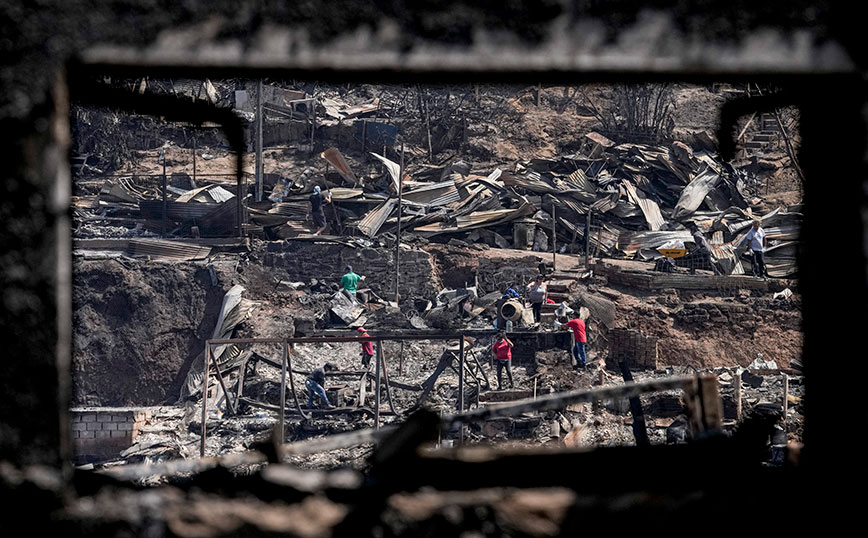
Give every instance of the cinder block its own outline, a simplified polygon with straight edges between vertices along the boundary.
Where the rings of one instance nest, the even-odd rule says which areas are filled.
[[[133,428],[133,423],[131,422],[125,422],[121,423],[118,423],[117,428],[119,430],[132,430]]]
[[[129,420],[130,418],[129,414],[123,413],[117,414],[119,413],[116,413],[112,415],[112,421],[115,422],[125,422]]]
[[[100,422],[110,422],[112,419],[112,413],[101,412],[97,414],[97,421]]]
[[[78,432],[79,434],[79,438],[82,439],[89,439],[94,438],[94,431],[88,430],[83,430]]]
[[[98,422],[88,422],[86,428],[88,430],[94,431],[97,430],[101,430],[102,428],[102,424]]]
[[[75,422],[70,425],[72,426],[71,427],[72,431],[77,431],[86,430],[87,426],[87,424],[82,422]]]
[[[87,413],[82,415],[81,421],[84,422],[95,422],[96,420],[96,414],[94,413]]]
[[[131,438],[131,436],[130,432],[128,432],[120,430],[115,430],[108,432],[112,438]]]
[[[111,432],[104,430],[98,430],[94,432],[96,438],[98,439],[105,438],[109,437]]]
[[[102,428],[104,431],[108,431],[117,430],[118,428],[118,423],[112,422],[106,422],[108,423],[103,423]]]

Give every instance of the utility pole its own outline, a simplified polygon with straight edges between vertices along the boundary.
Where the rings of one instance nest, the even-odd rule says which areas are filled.
[[[257,83],[256,104],[256,156],[255,179],[256,188],[255,189],[255,201],[260,202],[263,196],[263,138],[263,105],[262,101],[263,87],[261,78]]]
[[[165,238],[167,225],[167,189],[166,166],[165,156],[166,150],[165,145],[161,151],[162,169],[162,216],[161,237]]]
[[[402,141],[399,173],[398,190],[398,205],[397,228],[397,235],[395,249],[395,302],[397,306],[399,303],[399,268],[400,246],[402,218],[402,190],[404,170],[404,145]]]

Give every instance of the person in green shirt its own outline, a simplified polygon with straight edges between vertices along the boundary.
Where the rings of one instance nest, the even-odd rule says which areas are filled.
[[[352,266],[348,265],[346,267],[347,273],[342,276],[341,283],[343,287],[343,291],[351,298],[355,298],[358,283],[366,278],[353,272]]]

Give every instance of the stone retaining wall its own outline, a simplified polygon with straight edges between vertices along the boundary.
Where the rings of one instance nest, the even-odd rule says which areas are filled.
[[[383,298],[394,299],[394,248],[356,248],[333,244],[323,244],[317,245],[299,242],[273,242],[268,245],[263,262],[266,267],[279,267],[285,269],[291,278],[298,281],[308,281],[314,278],[320,281],[339,283],[347,265],[351,265],[356,273],[367,278],[362,284]],[[441,289],[434,259],[429,253],[419,250],[402,248],[400,254],[399,291],[403,297],[418,297],[433,298]]]

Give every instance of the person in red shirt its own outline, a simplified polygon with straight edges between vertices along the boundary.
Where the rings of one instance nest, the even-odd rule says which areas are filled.
[[[505,367],[509,380],[510,388],[514,387],[510,364],[511,362],[511,350],[513,343],[506,337],[504,332],[499,332],[492,349],[495,354],[495,362],[497,366],[497,372],[498,390],[502,390],[502,371]]]
[[[361,343],[361,351],[362,363],[363,367],[368,368],[371,360],[374,354],[373,344],[372,341],[367,341]],[[365,337],[366,338],[370,336],[364,327],[359,327],[357,331],[361,337]]]
[[[574,343],[572,351],[576,364],[576,368],[586,368],[586,329],[585,322],[579,318],[574,318],[563,325],[569,328],[573,331],[573,339]]]

